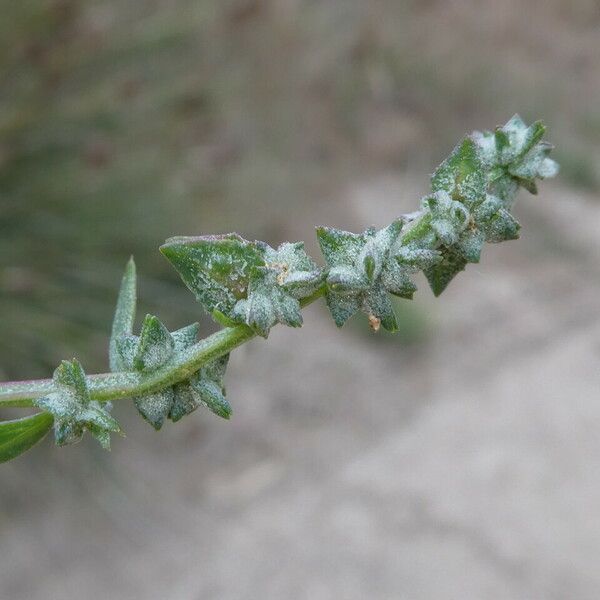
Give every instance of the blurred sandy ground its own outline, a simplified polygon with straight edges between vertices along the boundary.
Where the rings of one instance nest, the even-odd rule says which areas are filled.
[[[482,263],[462,274],[435,302],[421,279],[418,300],[398,305],[403,331],[396,337],[372,335],[361,321],[337,331],[322,306],[309,308],[302,332],[282,328],[234,353],[227,381],[235,418],[228,424],[202,412],[156,434],[126,405],[116,407],[129,435],[106,454],[89,441],[67,450],[45,445],[2,468],[0,491],[0,598],[11,600],[66,599],[440,599],[593,599],[600,594],[599,368],[600,354],[599,180],[600,9],[594,1],[356,1],[98,2],[3,2],[0,23],[0,370],[3,377],[46,376],[60,359],[76,353],[89,371],[104,369],[108,325],[122,264],[135,251],[142,274],[140,311],[158,312],[172,328],[199,317],[196,306],[154,249],[167,235],[231,230],[266,240],[305,239],[316,255],[312,226],[320,223],[355,229],[381,224],[414,207],[427,188],[427,175],[465,131],[494,126],[519,111],[528,119],[544,117],[564,168],[559,182],[541,185],[541,198],[523,197],[517,211],[524,226],[521,241],[487,248]]]

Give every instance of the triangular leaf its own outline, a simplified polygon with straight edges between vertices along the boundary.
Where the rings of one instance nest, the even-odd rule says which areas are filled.
[[[156,317],[152,315],[146,315],[142,328],[133,362],[134,368],[141,371],[152,371],[163,365],[172,356],[174,348],[174,340],[170,333],[163,323]]]
[[[228,317],[236,302],[246,296],[251,269],[265,264],[264,257],[264,249],[232,233],[219,236],[179,237],[169,239],[160,249],[164,256],[171,262],[185,283],[208,312],[217,309]]]
[[[115,344],[116,350],[119,356],[119,371],[130,371],[134,369],[134,359],[138,349],[139,337],[135,335],[126,335],[117,339]]]
[[[174,398],[168,416],[175,423],[185,416],[192,413],[198,408],[200,404],[190,384],[186,381],[173,386]]]
[[[182,328],[171,333],[173,339],[176,353],[189,348],[197,342],[197,338],[200,327],[199,323],[196,322]]]
[[[317,237],[321,250],[326,261],[329,266],[334,266],[342,264],[353,264],[365,243],[364,235],[345,231],[327,227],[317,227]]]
[[[165,420],[169,414],[173,405],[174,399],[174,392],[172,387],[170,387],[155,393],[151,393],[134,399],[135,406],[147,422],[156,430],[160,430]]]
[[[75,358],[71,361],[67,361],[63,360],[59,366],[55,369],[53,376],[53,380],[57,388],[64,394],[74,398],[79,403],[87,403],[89,399],[89,392],[83,368],[80,362]]]
[[[232,409],[229,403],[223,394],[219,385],[212,381],[207,380],[192,381],[192,387],[197,396],[202,404],[212,412],[217,415],[225,419],[229,419],[232,413]]]
[[[358,295],[346,295],[333,292],[329,292],[326,297],[326,302],[332,317],[337,327],[341,327],[357,312],[361,309],[361,297]]]
[[[477,263],[480,261],[481,251],[486,240],[483,232],[476,228],[467,228],[461,235],[457,245],[460,252],[468,263]]]
[[[431,178],[432,192],[444,191],[451,195],[453,200],[459,200],[471,206],[485,197],[487,181],[482,161],[479,155],[477,145],[473,139],[467,137],[455,148],[450,156],[440,165]]]
[[[424,271],[426,277],[435,296],[439,296],[443,292],[450,282],[457,274],[465,269],[467,261],[458,248],[449,247],[445,247],[441,249],[442,253],[442,259],[439,263]]]
[[[504,209],[499,209],[489,220],[485,225],[484,230],[486,241],[490,243],[498,243],[504,241],[519,239],[520,224],[509,212]]]
[[[397,322],[392,303],[388,294],[381,284],[377,284],[363,299],[363,309],[372,324],[375,317],[377,325],[371,327],[376,331],[380,323],[386,331],[397,332],[398,328]]]

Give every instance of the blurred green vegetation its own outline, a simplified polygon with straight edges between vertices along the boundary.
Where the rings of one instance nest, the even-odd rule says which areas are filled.
[[[519,109],[527,119],[542,115],[551,125],[553,139],[579,150],[561,157],[569,180],[588,189],[598,189],[599,114],[588,93],[600,85],[590,57],[597,46],[582,47],[598,24],[595,3],[509,2],[490,10],[489,22],[452,3],[383,0],[330,2],[249,0],[118,0],[0,0],[0,377],[46,376],[61,358],[79,355],[90,372],[106,365],[106,341],[118,282],[128,255],[135,254],[141,276],[141,311],[158,312],[171,329],[200,316],[193,300],[155,250],[170,235],[239,230],[243,235],[276,243],[283,238],[303,236],[321,216],[330,216],[324,197],[342,214],[343,202],[335,203],[336,194],[362,173],[431,169],[465,130],[492,126]],[[548,41],[552,27],[560,28],[560,65]],[[404,318],[416,338],[424,329],[410,307]],[[528,17],[540,8],[544,11],[533,32]],[[595,126],[573,127],[574,115]]]

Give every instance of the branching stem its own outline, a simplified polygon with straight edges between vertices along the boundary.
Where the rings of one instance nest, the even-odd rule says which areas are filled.
[[[556,176],[559,165],[548,156],[553,147],[542,139],[546,129],[540,121],[528,126],[517,115],[493,132],[475,132],[464,138],[431,176],[431,193],[421,199],[420,209],[396,219],[382,229],[371,227],[359,234],[328,227],[318,227],[315,232],[326,264],[321,267],[306,253],[303,242],[283,242],[276,248],[259,241],[251,242],[236,234],[171,237],[159,248],[201,305],[224,328],[197,342],[198,322],[170,332],[157,316],[146,314],[138,336],[133,332],[136,310],[136,267],[132,258],[127,265],[120,287],[109,346],[109,373],[87,375],[78,359],[63,360],[50,379],[0,383],[0,407],[38,407],[42,413],[0,423],[0,462],[11,460],[36,444],[53,428],[57,446],[79,442],[87,430],[105,449],[110,449],[110,435],[122,431],[106,403],[131,398],[140,415],[158,431],[167,419],[175,423],[201,406],[227,420],[233,411],[225,395],[224,377],[230,352],[258,335],[265,339],[274,325],[302,326],[301,309],[324,295],[334,323],[340,328],[356,313],[364,314],[372,328],[396,332],[399,327],[391,297],[411,299],[417,288],[411,276],[421,270],[437,297],[469,263],[478,263],[485,243],[496,243],[519,238],[520,225],[510,212],[520,186],[537,194],[536,180]]]

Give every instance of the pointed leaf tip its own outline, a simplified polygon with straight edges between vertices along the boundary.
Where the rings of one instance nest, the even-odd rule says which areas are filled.
[[[109,347],[109,360],[111,371],[115,372],[125,370],[125,366],[122,361],[118,351],[117,344],[119,339],[132,333],[135,318],[137,297],[136,266],[132,255],[127,263],[121,284],[114,316]]]
[[[148,314],[145,318],[143,324],[135,355],[133,358],[133,365],[135,369],[142,371],[152,371],[163,365],[170,358],[173,353],[175,343],[172,335],[161,321],[155,316]]]
[[[442,253],[442,259],[439,263],[424,271],[426,277],[434,295],[438,298],[456,275],[465,269],[467,261],[461,252],[456,247],[445,247],[441,249]]]
[[[159,249],[177,271],[186,285],[210,314],[216,309],[229,316],[236,302],[246,297],[247,287],[252,269],[265,265],[264,255],[265,250],[261,245],[247,241],[234,233],[221,235],[190,237],[177,237],[168,239]]]

